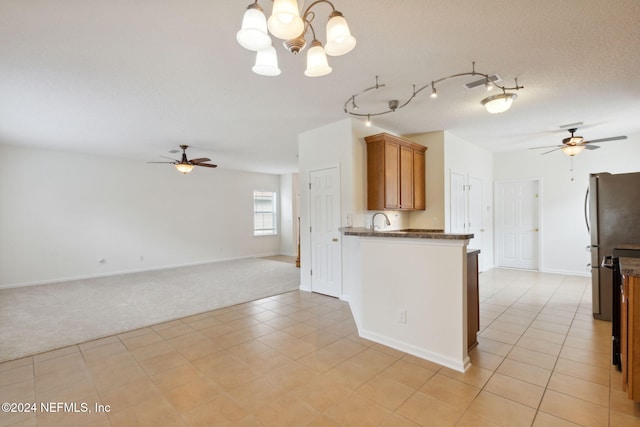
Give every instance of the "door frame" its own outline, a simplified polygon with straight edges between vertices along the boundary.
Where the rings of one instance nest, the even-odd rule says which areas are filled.
[[[480,199],[480,208],[479,212],[480,220],[480,224],[478,228],[480,235],[478,236],[474,235],[474,239],[481,244],[479,248],[476,248],[482,250],[478,256],[478,261],[479,271],[482,272],[485,270],[484,265],[484,260],[483,256],[484,248],[485,229],[484,222],[484,208],[485,204],[484,193],[484,179],[480,177],[469,174],[466,175],[467,184],[467,196],[466,200],[467,204],[467,232],[471,232],[471,227],[473,224],[471,215],[472,211],[471,194],[472,189],[471,182],[472,179],[480,181],[479,189]]]
[[[543,181],[542,177],[535,177],[531,178],[507,179],[494,181],[494,213],[493,218],[494,224],[494,234],[493,238],[494,242],[494,257],[496,266],[500,268],[512,268],[500,266],[500,253],[501,247],[499,244],[499,239],[500,229],[497,216],[499,203],[500,202],[498,189],[500,184],[506,183],[527,182],[536,181],[538,186],[538,200],[537,213],[538,223],[537,244],[537,268],[532,271],[543,271],[543,253],[542,248],[543,238],[542,240],[543,228],[542,226],[543,222]]]
[[[338,211],[338,225],[342,227],[342,176],[339,162],[322,166],[318,166],[308,170],[306,179],[308,185],[311,185],[311,177],[314,172],[318,172],[324,170],[333,169],[337,169],[338,185],[338,192],[339,190],[337,207]],[[336,297],[341,298],[343,293],[342,272],[343,274],[342,263],[342,239],[340,236],[338,244],[340,250],[340,254],[336,268],[339,273],[338,275],[340,294]],[[308,243],[309,263],[312,267],[314,264],[313,238],[311,230],[308,233],[309,238]],[[311,228],[312,204],[312,199],[310,190],[310,186],[307,190],[307,207],[309,226]],[[313,275],[310,267],[309,287],[309,291],[313,293]]]
[[[468,209],[468,202],[466,192],[467,178],[467,174],[450,169],[449,172],[449,219],[447,229],[447,231],[452,233],[457,232],[459,233],[466,232],[467,227]],[[454,183],[453,176],[455,175],[462,178],[462,214],[463,218],[462,231],[453,229],[455,212],[453,208],[454,198]]]

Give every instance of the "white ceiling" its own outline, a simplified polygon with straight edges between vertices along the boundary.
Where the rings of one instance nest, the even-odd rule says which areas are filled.
[[[413,88],[448,75],[470,71],[473,60],[479,72],[499,74],[509,86],[516,76],[523,87],[511,110],[501,115],[488,115],[480,104],[484,90],[463,88],[468,79],[452,79],[438,87],[439,99],[429,99],[427,90],[401,111],[376,118],[376,125],[401,134],[444,130],[494,151],[519,149],[556,144],[566,135],[557,131],[560,125],[577,122],[586,124],[579,133],[587,139],[640,133],[640,0],[476,0],[472,1],[378,0],[332,0],[336,8],[344,14],[358,43],[353,52],[341,57],[328,57],[334,72],[322,78],[304,77],[306,51],[296,58],[276,42],[282,74],[278,77],[261,77],[251,72],[255,54],[239,46],[234,38],[249,0],[1,0],[0,5],[0,143],[42,147],[154,161],[181,143],[193,145],[192,157],[208,156],[221,167],[283,174],[297,170],[297,142],[299,133],[346,118],[342,105],[353,94],[374,84],[376,74],[387,87],[368,100],[361,98],[359,111],[384,107],[387,100],[406,97]],[[323,39],[328,5],[319,3],[314,27]],[[259,1],[267,13],[271,12],[270,1]]]

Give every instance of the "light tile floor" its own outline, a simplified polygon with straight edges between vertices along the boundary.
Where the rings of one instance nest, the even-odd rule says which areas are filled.
[[[0,364],[0,402],[48,402],[59,413],[0,413],[0,425],[104,426],[414,426],[418,425],[451,426],[623,426],[640,425],[640,406],[626,399],[619,374],[609,365],[610,323],[592,320],[589,278],[496,269],[480,274],[481,328],[478,347],[470,352],[473,366],[464,374],[360,338],[347,304],[334,298],[298,291],[197,315],[74,346]],[[91,412],[66,412],[57,403],[76,403],[78,411],[84,410],[83,402]],[[95,404],[109,405],[109,412],[96,410]]]

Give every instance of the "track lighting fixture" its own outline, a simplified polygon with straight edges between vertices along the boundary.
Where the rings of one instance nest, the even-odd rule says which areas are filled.
[[[313,37],[310,48],[307,53],[307,67],[304,74],[310,77],[316,77],[329,74],[332,70],[328,63],[326,55],[335,56],[343,55],[351,51],[356,45],[356,40],[351,34],[347,23],[341,12],[337,11],[332,3],[327,0],[319,0],[312,2],[300,17],[298,5],[296,0],[273,0],[273,6],[271,16],[267,19],[257,0],[248,6],[243,17],[242,26],[235,36],[239,44],[247,49],[257,52],[255,66],[251,69],[257,74],[268,76],[275,76],[280,74],[277,61],[277,54],[269,34],[284,40],[283,44],[289,52],[296,54],[303,50],[306,45],[305,36],[310,29]],[[327,3],[332,10],[328,17],[326,28],[327,40],[324,47],[317,38],[312,23],[316,16],[312,8],[321,3]]]
[[[472,62],[472,71],[454,74],[435,80],[417,89],[415,85],[413,87],[413,93],[407,100],[403,102],[396,100],[389,101],[387,110],[374,112],[355,113],[356,98],[360,97],[368,92],[377,90],[386,86],[384,84],[380,84],[378,76],[375,77],[375,85],[364,89],[353,95],[351,95],[344,105],[344,112],[350,115],[360,117],[366,117],[369,124],[371,117],[382,115],[397,111],[407,105],[421,92],[431,86],[430,98],[438,98],[438,93],[436,89],[436,85],[447,80],[467,76],[480,76],[484,78],[484,84],[482,80],[468,84],[468,88],[479,86],[484,86],[487,92],[495,87],[503,91],[501,93],[484,98],[481,103],[489,113],[494,114],[505,112],[510,108],[517,95],[511,91],[517,91],[525,87],[518,84],[517,78],[515,79],[515,85],[511,87],[502,86],[495,82],[500,77],[479,72],[475,70],[475,62]]]
[[[355,111],[359,109],[360,108],[356,105],[355,101],[355,97],[352,97],[352,104],[351,109]]]
[[[438,97],[438,95],[435,86],[434,82],[432,81],[431,85],[432,89],[432,91],[430,95],[430,98],[434,99]]]

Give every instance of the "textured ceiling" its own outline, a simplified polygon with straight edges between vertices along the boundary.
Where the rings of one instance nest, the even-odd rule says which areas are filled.
[[[0,143],[34,146],[154,161],[179,144],[194,145],[193,157],[207,156],[224,168],[280,173],[297,171],[297,134],[345,118],[342,105],[354,93],[374,84],[376,74],[387,87],[360,102],[361,111],[383,107],[389,99],[405,99],[413,89],[447,75],[469,71],[474,60],[478,71],[499,74],[508,86],[516,76],[523,87],[510,111],[500,115],[487,115],[479,101],[486,95],[480,87],[469,91],[463,86],[469,79],[450,80],[438,86],[439,99],[431,100],[426,90],[404,109],[376,119],[376,125],[401,134],[444,130],[494,151],[519,149],[556,144],[566,135],[557,131],[561,124],[585,122],[580,134],[588,139],[640,133],[640,0],[502,0],[446,1],[336,0],[332,3],[344,14],[359,44],[346,56],[329,58],[334,73],[320,78],[304,77],[306,52],[293,57],[276,42],[282,74],[278,77],[261,77],[251,72],[255,54],[240,47],[234,39],[249,0],[109,0],[3,0],[0,4]],[[316,31],[323,36],[327,4],[317,5]],[[271,2],[261,0],[268,14]]]

